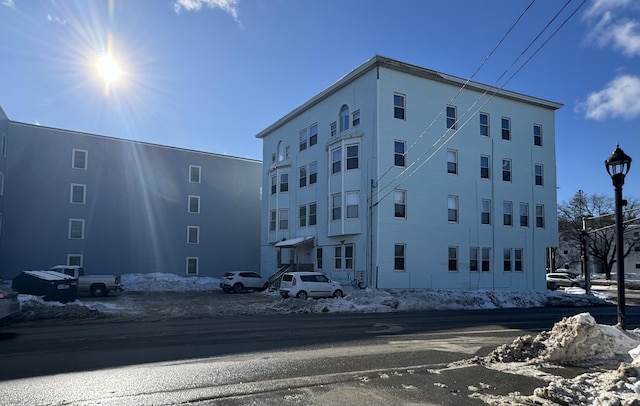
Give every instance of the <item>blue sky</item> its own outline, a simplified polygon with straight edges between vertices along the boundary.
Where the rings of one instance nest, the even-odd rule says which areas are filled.
[[[635,160],[625,183],[625,196],[640,197],[640,2],[633,0],[571,0],[528,51],[510,68],[515,60],[563,7],[566,1],[546,0],[474,0],[138,0],[132,1],[0,0],[0,105],[11,120],[261,160],[262,144],[254,135],[376,54],[469,79],[526,8],[527,12],[475,76],[473,80],[565,104],[556,114],[556,133],[558,201],[568,200],[578,190],[612,196],[613,188],[603,163],[618,144]],[[99,55],[112,54],[123,74],[107,87],[95,67]],[[524,64],[520,71],[505,85],[505,80]],[[524,65],[525,61],[547,40],[546,44]]]

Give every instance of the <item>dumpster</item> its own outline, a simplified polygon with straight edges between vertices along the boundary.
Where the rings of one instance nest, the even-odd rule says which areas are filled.
[[[78,284],[78,280],[68,275],[59,272],[51,271],[24,271],[13,279],[12,288],[22,294],[29,294],[37,296],[43,296],[44,300],[55,301],[65,303],[75,301],[77,297]]]

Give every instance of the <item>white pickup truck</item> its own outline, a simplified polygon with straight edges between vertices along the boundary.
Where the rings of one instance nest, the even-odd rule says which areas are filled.
[[[78,279],[78,294],[89,293],[95,297],[105,296],[110,292],[115,292],[122,291],[121,278],[119,275],[86,275],[83,268],[79,266],[65,265],[56,265],[49,270],[66,274]]]

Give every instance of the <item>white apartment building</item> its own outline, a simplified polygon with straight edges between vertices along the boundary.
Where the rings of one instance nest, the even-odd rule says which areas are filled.
[[[263,141],[261,269],[266,276],[285,269],[318,270],[343,283],[381,288],[479,289],[524,291],[545,289],[546,248],[557,246],[555,143],[555,112],[561,104],[488,86],[379,56],[375,56],[258,134]]]

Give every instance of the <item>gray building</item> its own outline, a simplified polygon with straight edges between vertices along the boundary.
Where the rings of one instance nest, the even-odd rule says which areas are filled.
[[[75,264],[84,266],[89,273],[150,273],[157,272],[217,277],[232,269],[260,269],[260,196],[262,163],[259,161],[28,124],[10,121],[0,107],[0,279],[10,279],[25,269],[45,269],[57,264]]]

